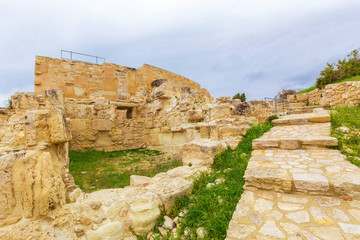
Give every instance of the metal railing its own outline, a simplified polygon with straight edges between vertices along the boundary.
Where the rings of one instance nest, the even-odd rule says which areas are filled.
[[[289,101],[285,99],[281,98],[280,98],[276,96],[275,98],[264,97],[266,98],[263,100],[267,101],[271,100],[274,101],[275,105],[276,116],[277,114],[278,116],[278,107],[277,105],[279,100],[280,100],[282,105],[283,115],[285,115],[285,107],[284,103],[287,102],[288,110],[288,114],[290,114],[290,108]]]
[[[97,56],[86,54],[70,51],[65,50],[61,50],[61,59],[77,61],[81,61],[84,62],[100,64],[99,61],[100,60],[103,62],[101,63],[105,62],[105,58]],[[95,62],[87,61],[73,58],[77,56],[84,56],[86,57],[95,58]],[[64,55],[70,56],[67,59],[65,56]]]

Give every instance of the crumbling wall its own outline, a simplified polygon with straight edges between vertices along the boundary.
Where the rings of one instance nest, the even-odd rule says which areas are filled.
[[[145,146],[144,140],[146,115],[144,104],[139,102],[119,101],[111,101],[103,98],[99,98],[95,100],[81,99],[71,99],[67,98],[65,101],[65,108],[66,116],[71,119],[72,139],[70,143],[70,150],[96,149],[109,151],[140,148]]]
[[[141,67],[136,69],[109,63],[103,63],[102,65],[83,62],[66,60],[39,56],[37,55],[35,65],[35,92],[39,93],[43,92],[47,89],[54,88],[58,88],[62,90],[66,98],[89,99],[94,99],[100,97],[110,100],[131,100],[145,101],[147,92],[151,90],[151,83],[158,79],[166,79],[173,88],[183,87],[187,87],[194,91],[198,91],[202,94],[212,98],[206,89],[202,89],[198,83],[179,75],[162,69],[145,64]]]
[[[69,193],[76,187],[71,176],[68,172],[68,143],[71,138],[70,123],[66,118],[60,103],[62,102],[63,98],[61,91],[55,90],[49,90],[44,94],[17,93],[12,98],[14,109],[13,114],[7,122],[2,123],[0,147],[0,226],[2,226],[16,222],[23,218],[36,218],[39,216],[47,216],[52,211],[60,207],[65,204]],[[30,108],[25,111],[25,107]]]

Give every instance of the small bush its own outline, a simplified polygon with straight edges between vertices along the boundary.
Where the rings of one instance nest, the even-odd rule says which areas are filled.
[[[292,95],[296,93],[296,91],[291,89],[282,89],[282,90],[278,92],[276,96],[284,99],[288,99],[287,98],[288,95]]]
[[[240,93],[242,94],[238,93],[234,95],[232,99],[239,99],[242,101],[240,102],[245,102],[246,101],[246,97],[245,93]]]
[[[355,76],[360,75],[360,57],[359,52],[358,50],[354,50],[349,54],[348,53],[347,58],[340,60],[339,59],[337,63],[327,63],[327,66],[321,71],[320,76],[320,77],[316,79],[316,87],[321,88],[322,88],[328,84],[335,83],[347,78]]]

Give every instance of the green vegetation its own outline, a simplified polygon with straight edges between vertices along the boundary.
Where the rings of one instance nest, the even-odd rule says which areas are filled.
[[[177,199],[174,207],[170,215],[172,217],[178,216],[180,212],[186,212],[185,216],[181,219],[181,223],[178,226],[178,236],[182,236],[185,230],[193,236],[186,239],[196,239],[196,228],[203,227],[207,234],[204,239],[225,239],[229,222],[243,191],[243,187],[244,181],[243,176],[252,153],[252,140],[258,138],[271,128],[272,124],[269,122],[264,124],[255,126],[248,130],[246,134],[235,150],[227,149],[217,155],[214,160],[214,163],[209,173],[203,173],[200,178],[194,182],[193,194]],[[155,227],[152,232],[159,233],[159,230]],[[169,235],[164,239],[175,239]],[[138,239],[145,239],[144,235]]]
[[[142,175],[151,177],[160,172],[164,172],[172,168],[183,165],[181,161],[168,156],[162,152],[158,151],[143,149],[136,149],[132,150],[128,150],[108,152],[92,150],[84,151],[70,151],[69,153],[70,163],[69,168],[72,175],[74,176],[75,182],[80,188],[86,192],[89,192],[107,188],[121,188],[130,184],[130,175]]]
[[[312,91],[318,88],[314,85],[315,86],[312,86],[310,87],[297,92],[295,94],[307,93]]]
[[[339,59],[337,63],[327,63],[327,66],[321,71],[320,76],[320,77],[316,79],[316,87],[321,88],[322,88],[328,84],[340,82],[345,79],[347,79],[354,76],[359,76],[360,74],[360,57],[359,52],[358,50],[354,50],[349,54],[348,53],[347,58],[340,60]]]
[[[242,94],[238,93],[234,95],[232,99],[239,99],[242,101],[240,102],[245,102],[246,101],[246,97],[245,93],[240,93]]]
[[[360,167],[360,109],[360,105],[351,107],[347,106],[341,106],[335,107],[331,113],[331,117],[332,131],[331,129],[332,136],[337,138],[339,142],[338,148],[343,154],[347,156],[348,160],[352,163]]]

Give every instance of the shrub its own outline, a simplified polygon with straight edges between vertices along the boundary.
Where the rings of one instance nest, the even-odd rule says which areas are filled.
[[[337,82],[347,78],[355,76],[360,75],[360,57],[359,52],[358,50],[354,50],[349,54],[348,53],[347,58],[340,60],[339,59],[337,63],[327,63],[327,66],[321,71],[320,76],[320,77],[316,79],[316,87],[321,88],[323,88],[325,85]]]
[[[296,93],[296,91],[291,89],[282,89],[282,90],[278,92],[276,96],[284,99],[288,99],[287,98],[288,95],[292,95]]]
[[[234,95],[232,99],[239,99],[243,102],[247,101],[246,100],[246,96],[245,93],[240,93],[242,94],[238,93]]]

